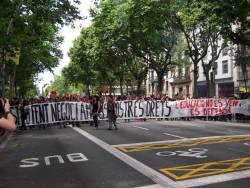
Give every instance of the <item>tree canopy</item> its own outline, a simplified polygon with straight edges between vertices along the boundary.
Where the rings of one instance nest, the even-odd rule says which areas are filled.
[[[59,60],[62,56],[62,52],[58,49],[63,40],[63,39],[59,34],[59,30],[65,25],[73,23],[73,20],[81,18],[77,6],[80,2],[76,0],[71,1],[67,0],[50,0],[40,1],[18,0],[10,1],[12,0],[2,0],[0,4],[1,11],[0,16],[0,36],[1,58],[1,83],[3,92],[7,88],[4,82],[15,82],[19,90],[19,95],[24,95],[27,93],[22,83],[28,81],[33,83],[38,73],[46,70],[51,70],[58,65]],[[10,62],[6,61],[6,56],[11,53],[16,49],[20,50],[20,55],[19,64],[14,66]],[[11,88],[14,84],[10,83],[9,91],[14,90]],[[16,76],[9,80],[8,75]],[[10,96],[14,95],[10,91]]]

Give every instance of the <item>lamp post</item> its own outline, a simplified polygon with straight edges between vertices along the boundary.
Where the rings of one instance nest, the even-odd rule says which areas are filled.
[[[43,85],[42,88],[42,95],[44,98],[44,88],[49,84],[47,83]]]

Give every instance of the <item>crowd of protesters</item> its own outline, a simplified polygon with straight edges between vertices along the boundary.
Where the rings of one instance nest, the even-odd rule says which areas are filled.
[[[66,127],[67,124],[71,124],[74,126],[80,126],[81,123],[88,123],[95,126],[95,128],[98,128],[98,114],[101,112],[104,102],[107,102],[108,106],[107,112],[109,124],[109,129],[112,129],[112,123],[117,130],[116,119],[117,115],[115,113],[115,108],[114,101],[135,100],[145,101],[154,100],[172,101],[179,100],[183,100],[184,98],[178,94],[173,98],[171,98],[167,95],[152,95],[148,97],[144,96],[140,96],[132,95],[128,96],[124,95],[124,96],[100,95],[93,95],[81,96],[78,94],[70,94],[70,95],[51,97],[47,98],[43,97],[36,98],[22,99],[15,98],[9,102],[11,106],[18,106],[21,112],[21,125],[20,130],[26,130],[25,120],[28,114],[25,108],[25,106],[29,105],[42,103],[59,102],[66,102],[64,101],[73,102],[83,102],[90,103],[92,107],[91,112],[92,112],[93,122],[71,122],[55,123],[61,127]],[[202,116],[196,117],[191,117],[175,118],[163,119],[166,120],[188,120],[192,119],[211,120],[229,121],[233,119],[232,114],[220,116],[200,117]],[[237,120],[245,120],[249,118],[239,114],[234,118]],[[40,125],[39,128],[44,128],[52,125]],[[143,118],[140,118],[141,121],[147,121]],[[34,128],[34,126],[29,126],[30,129]],[[157,118],[157,120],[164,120],[161,118]],[[235,96],[230,99],[237,99]],[[189,97],[184,99],[190,99]],[[124,121],[129,121],[128,119]],[[250,100],[250,97],[247,98]]]

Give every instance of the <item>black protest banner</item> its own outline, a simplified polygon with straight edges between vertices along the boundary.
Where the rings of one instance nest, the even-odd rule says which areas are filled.
[[[158,118],[181,117],[208,116],[212,116],[229,114],[236,113],[241,113],[246,115],[250,115],[250,100],[241,100],[241,101],[225,99],[203,99],[201,100],[195,99],[188,100],[174,101],[151,100],[147,101],[132,100],[120,101],[116,101],[116,112],[118,119],[131,119]],[[26,121],[27,126],[32,125],[47,124],[51,124],[61,122],[75,122],[92,121],[91,104],[82,102],[71,102],[66,101],[62,102],[58,102],[37,104],[30,105],[25,107],[28,112],[29,112]],[[99,114],[99,120],[107,120],[107,103],[104,103],[102,108]],[[18,107],[12,107],[12,112],[17,118],[17,123],[19,126],[21,121],[20,116],[20,111]]]

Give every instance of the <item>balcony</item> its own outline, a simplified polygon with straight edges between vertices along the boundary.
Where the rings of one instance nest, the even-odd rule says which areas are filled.
[[[172,77],[171,82],[169,79],[170,84],[174,85],[183,84],[187,84],[191,82],[191,80],[190,75],[186,75],[182,76],[178,76]]]
[[[158,82],[158,77],[156,76],[152,77],[149,77],[149,82],[153,83],[154,82]]]

